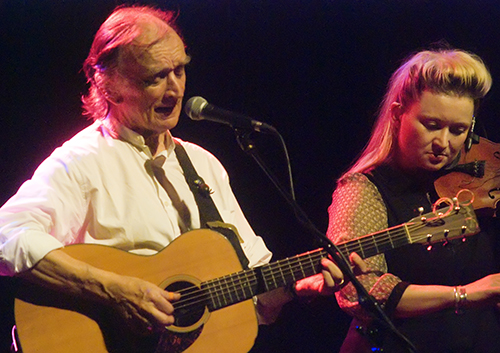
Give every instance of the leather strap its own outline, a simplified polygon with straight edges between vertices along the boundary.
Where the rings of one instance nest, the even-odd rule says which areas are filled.
[[[183,146],[176,142],[175,149],[176,156],[184,173],[184,176],[194,196],[199,209],[200,217],[200,222],[201,228],[209,228],[215,230],[225,236],[231,243],[236,252],[241,263],[244,269],[248,268],[249,262],[241,247],[240,238],[235,227],[232,225],[224,223],[211,197],[211,191],[209,187],[197,173]]]

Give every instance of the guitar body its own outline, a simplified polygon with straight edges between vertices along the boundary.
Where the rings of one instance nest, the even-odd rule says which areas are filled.
[[[46,352],[57,353],[75,352],[73,353],[138,352],[150,353],[183,352],[248,352],[253,345],[257,332],[257,318],[252,300],[246,300],[210,313],[206,310],[200,319],[191,326],[178,328],[174,327],[159,335],[140,336],[133,333],[121,322],[109,308],[92,302],[86,302],[35,286],[24,285],[19,288],[15,302],[15,316],[19,339],[24,353]],[[214,231],[202,229],[185,233],[156,255],[148,256],[137,255],[102,245],[73,245],[62,249],[69,255],[99,268],[123,275],[138,277],[156,284],[163,288],[167,288],[178,281],[190,281],[196,284],[242,270],[238,257],[229,241]]]

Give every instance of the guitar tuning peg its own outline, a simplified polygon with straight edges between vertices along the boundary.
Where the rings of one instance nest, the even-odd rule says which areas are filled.
[[[462,239],[462,242],[465,242],[466,240],[466,236],[463,234],[465,234],[467,230],[467,226],[464,225],[461,227],[462,235],[464,235]]]
[[[427,234],[427,241],[429,245],[428,245],[426,249],[428,250],[426,251],[431,251],[433,246],[431,243],[432,235],[433,234]]]
[[[419,207],[418,210],[421,221],[424,222],[426,221],[426,217],[424,216],[423,215],[424,209],[423,207]]]
[[[445,240],[443,244],[443,247],[447,246],[449,244],[448,239],[449,238],[447,238],[450,232],[448,229],[445,229],[444,232],[444,238]]]

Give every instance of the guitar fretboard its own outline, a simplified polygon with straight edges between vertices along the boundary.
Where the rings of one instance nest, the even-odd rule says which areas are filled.
[[[423,227],[419,225],[409,226],[405,224],[399,226],[387,229],[348,241],[337,244],[338,249],[346,256],[354,252],[358,253],[363,258],[369,257],[412,243],[410,233],[414,227]]]
[[[248,299],[256,295],[284,286],[304,278],[320,273],[322,269],[321,259],[329,255],[324,249],[318,249],[306,253],[277,261],[257,268],[246,270],[204,282],[200,290],[183,296],[183,300],[177,305],[194,305],[207,306],[211,312]],[[340,251],[346,256],[355,251],[364,258],[410,243],[404,225],[385,231],[376,233],[349,241],[337,245]]]
[[[259,267],[239,272],[202,283],[201,288],[182,294],[181,300],[175,304],[176,309],[187,306],[196,305],[207,308],[212,311],[249,299],[256,295],[287,285],[301,279],[320,273],[322,269],[321,259],[329,255],[324,249],[318,249],[302,254],[284,259]],[[475,234],[476,226],[469,227],[464,225],[465,221],[471,219],[458,212],[449,216],[449,224],[442,219],[431,222],[423,222],[417,221],[407,223],[348,241],[337,244],[339,250],[346,258],[353,252],[358,253],[363,259],[412,243],[425,243],[431,236],[433,241],[447,239],[451,231],[445,227],[453,226],[453,237]],[[468,215],[471,211],[467,209],[459,212]],[[453,221],[459,225],[452,225]],[[429,226],[429,230],[423,229]]]

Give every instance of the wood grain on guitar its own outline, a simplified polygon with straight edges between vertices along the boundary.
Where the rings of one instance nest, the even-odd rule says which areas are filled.
[[[321,272],[321,258],[328,256],[325,250],[319,249],[252,269],[242,270],[239,260],[229,241],[214,231],[203,229],[183,234],[158,254],[150,256],[136,255],[102,245],[72,245],[63,249],[67,254],[97,267],[120,274],[142,278],[169,290],[181,292],[181,299],[174,304],[176,322],[162,333],[145,336],[136,335],[123,325],[110,309],[92,302],[88,302],[26,284],[19,287],[15,304],[15,316],[20,340],[24,353],[46,352],[57,353],[112,353],[232,352],[249,352],[257,335],[257,320],[252,297]],[[358,252],[363,258],[411,243],[432,244],[475,234],[480,230],[472,206],[444,208],[414,219],[402,225],[339,244],[340,251],[347,256],[354,251]]]
[[[92,302],[85,302],[32,286],[27,285],[20,288],[15,304],[15,315],[19,337],[24,353],[47,352],[59,353],[150,352],[248,352],[252,346],[257,333],[257,318],[252,300],[247,300],[209,314],[209,319],[206,323],[198,322],[201,333],[194,342],[190,342],[193,337],[187,333],[175,333],[165,330],[166,337],[150,336],[152,337],[136,336],[117,320],[111,311]],[[139,256],[102,245],[74,245],[66,247],[64,251],[74,257],[106,270],[130,276],[135,276],[157,284],[165,283],[165,280],[179,278],[177,274],[184,274],[182,278],[195,278],[201,282],[242,270],[240,263],[230,243],[218,233],[207,230],[197,230],[185,234],[174,241],[161,252],[153,256]],[[174,347],[158,347],[154,345],[161,341],[171,343]],[[183,347],[191,343],[190,347]]]

